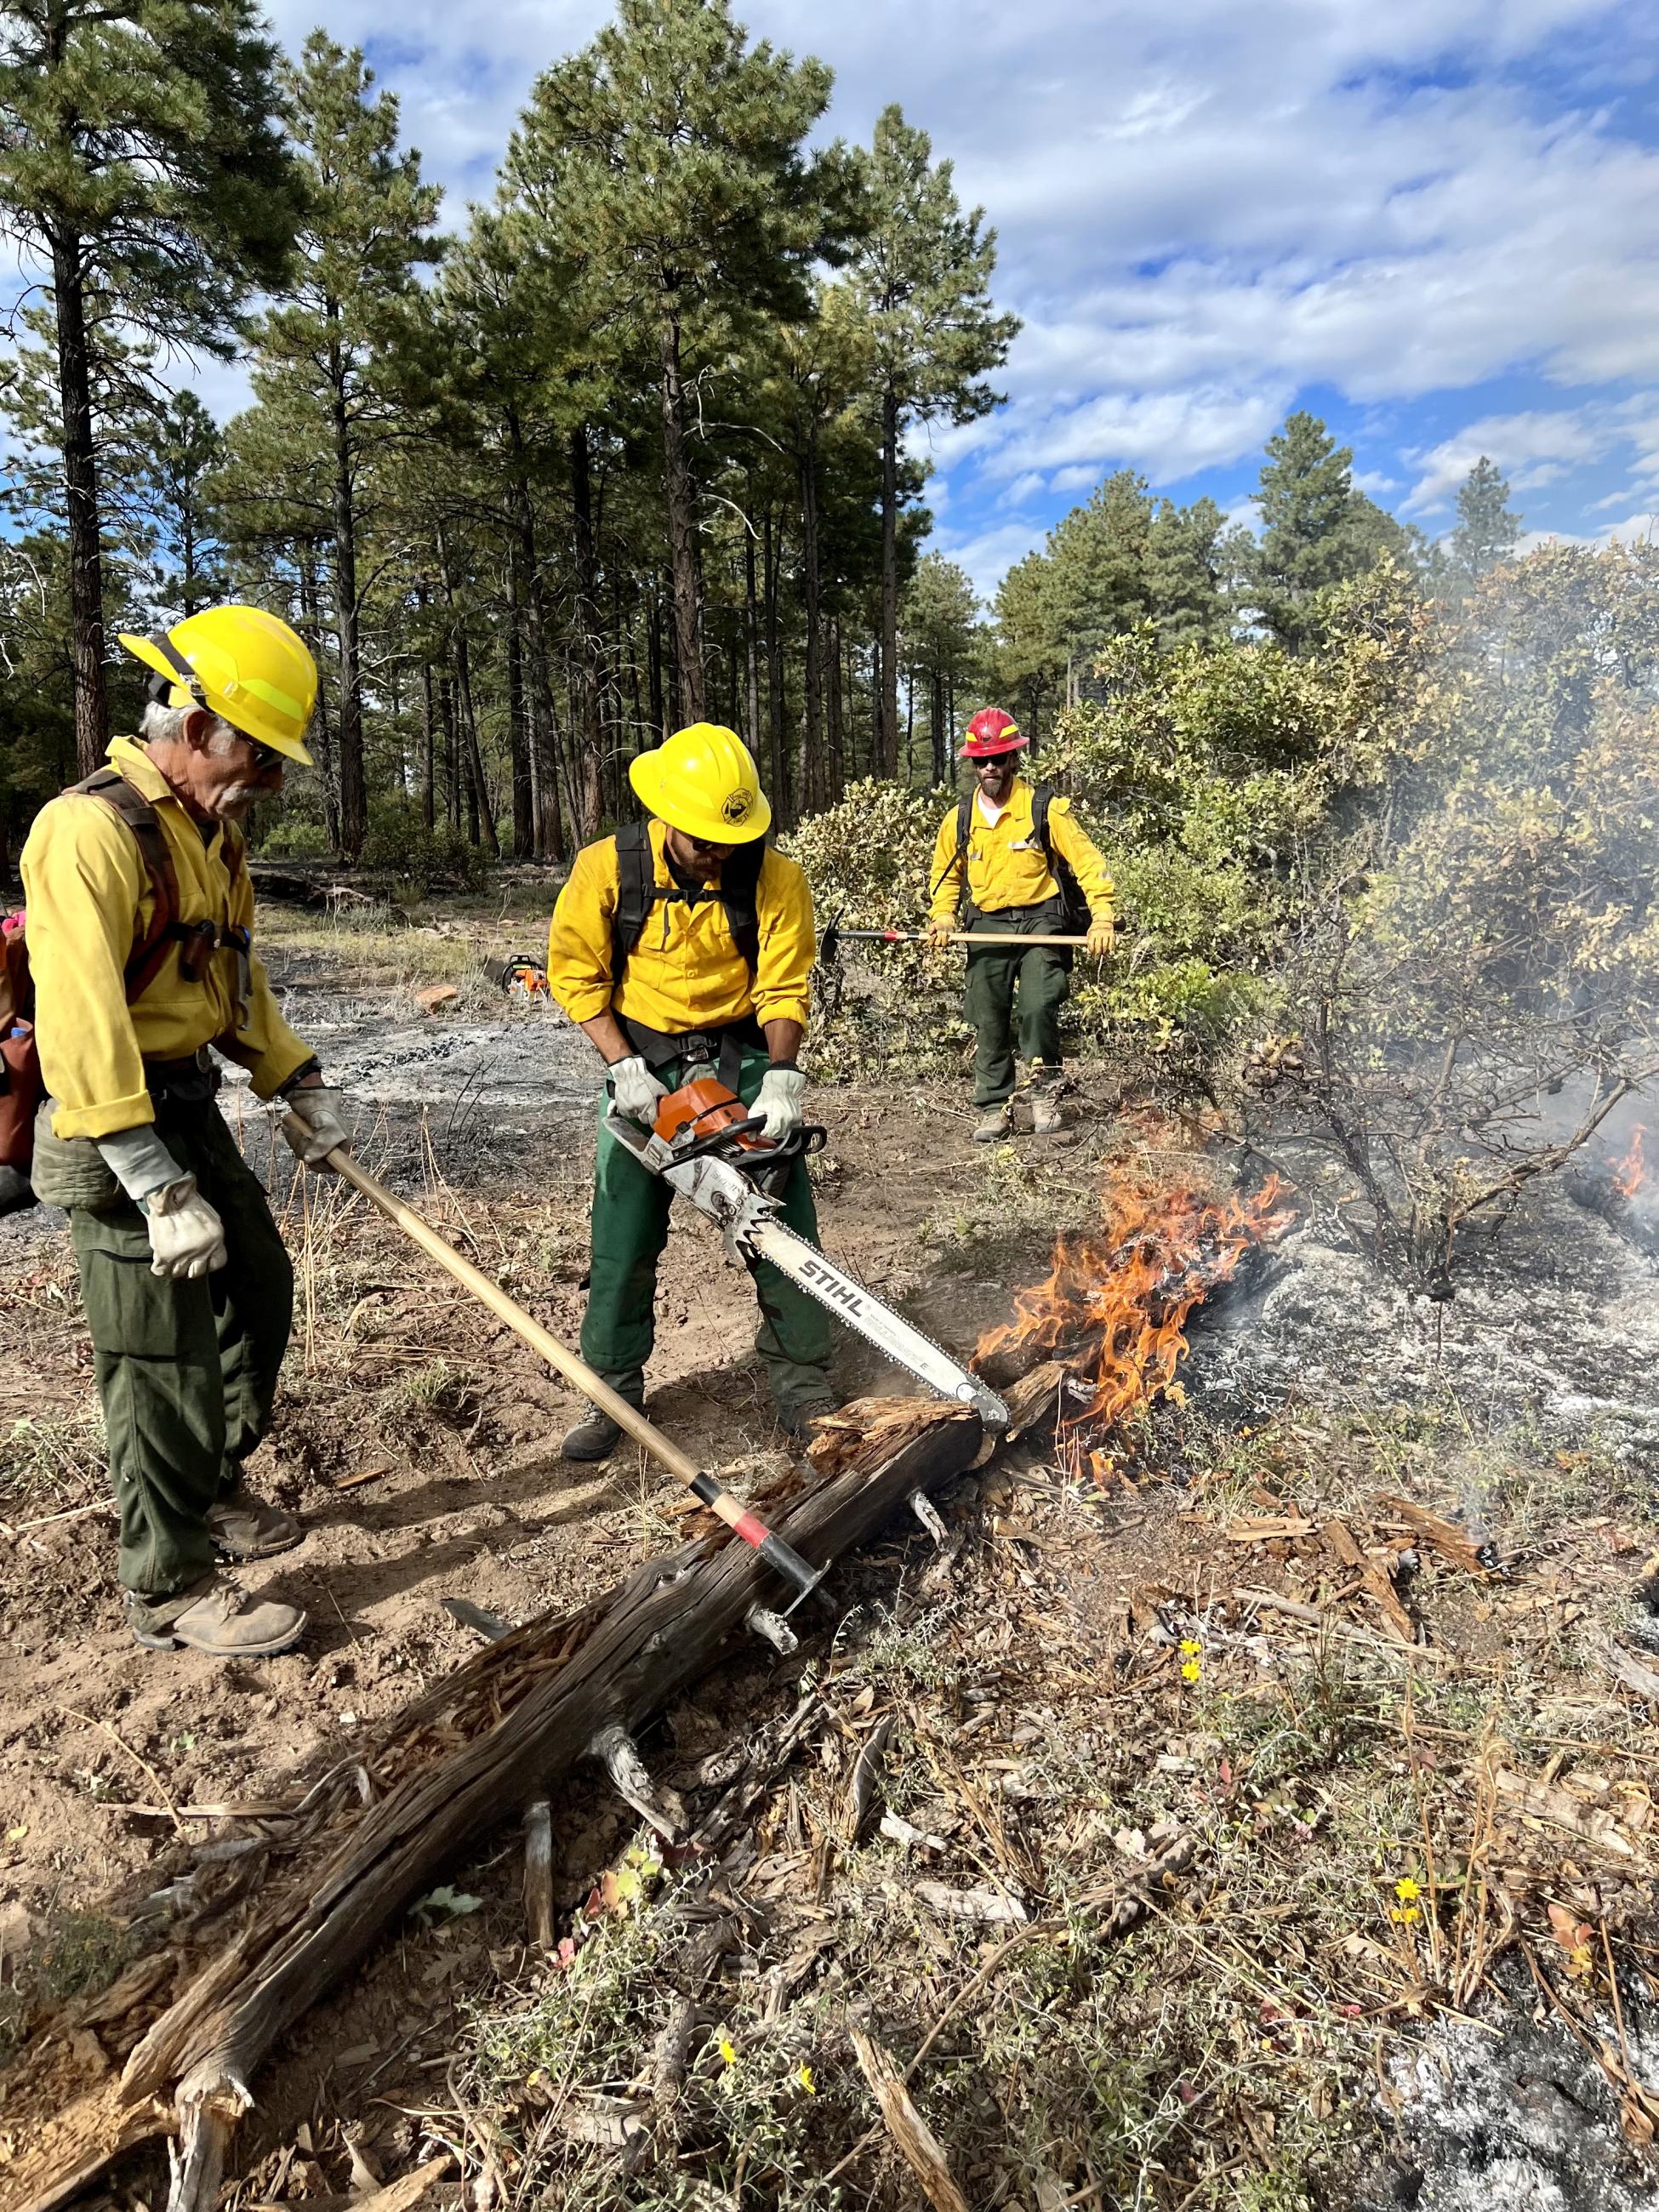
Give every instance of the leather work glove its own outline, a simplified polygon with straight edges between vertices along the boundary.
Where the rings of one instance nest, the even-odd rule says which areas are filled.
[[[775,1066],[765,1074],[750,1112],[766,1116],[763,1134],[768,1140],[779,1141],[793,1134],[801,1125],[803,1103],[807,1078],[799,1067]]]
[[[227,1264],[228,1255],[222,1222],[216,1210],[199,1194],[195,1176],[188,1174],[149,1194],[144,1204],[145,1224],[152,1252],[151,1273],[158,1277],[198,1279]]]
[[[285,1094],[283,1103],[288,1111],[281,1127],[287,1143],[303,1164],[319,1173],[336,1173],[327,1164],[327,1153],[337,1148],[349,1152],[353,1148],[350,1131],[342,1115],[343,1093],[335,1087],[319,1085],[293,1089]]]
[[[608,1080],[617,1113],[647,1128],[653,1123],[659,1102],[666,1095],[666,1086],[655,1076],[641,1056],[635,1054],[611,1064],[608,1069]]]
[[[948,945],[956,927],[954,921],[930,919],[926,930],[926,941],[929,949],[940,951]]]
[[[1115,935],[1115,921],[1110,919],[1091,921],[1087,933],[1085,947],[1087,957],[1096,960],[1103,960],[1110,956],[1114,949]]]

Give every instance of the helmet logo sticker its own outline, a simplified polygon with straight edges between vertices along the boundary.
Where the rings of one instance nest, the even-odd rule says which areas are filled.
[[[751,811],[751,798],[748,793],[741,789],[736,789],[728,793],[721,805],[721,817],[726,823],[735,826],[744,822]]]

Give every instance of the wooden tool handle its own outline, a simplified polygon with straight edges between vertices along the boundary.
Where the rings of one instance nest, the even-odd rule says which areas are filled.
[[[327,1164],[369,1200],[377,1209],[517,1334],[534,1351],[684,1484],[700,1486],[708,1482],[694,1462],[586,1363],[542,1326],[499,1286],[459,1254],[432,1225],[355,1161],[348,1152],[337,1148],[327,1155]],[[706,1501],[733,1528],[744,1513],[740,1504],[722,1491]],[[289,1117],[297,1127],[303,1127],[297,1116]]]
[[[948,941],[971,945],[993,945],[1085,948],[1087,938],[1083,936],[988,932],[952,932]]]

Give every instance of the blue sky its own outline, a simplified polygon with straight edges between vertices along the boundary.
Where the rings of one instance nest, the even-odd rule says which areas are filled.
[[[1182,501],[1206,492],[1237,511],[1254,485],[1262,441],[1292,406],[1313,407],[1354,447],[1359,481],[1432,535],[1448,527],[1456,483],[1482,451],[1506,471],[1529,530],[1587,538],[1648,531],[1659,501],[1659,0],[1099,0],[737,1],[753,33],[829,60],[837,76],[830,131],[865,140],[881,106],[896,99],[954,163],[963,199],[983,204],[1000,238],[996,297],[1025,320],[1001,381],[1010,401],[988,421],[932,437],[936,541],[987,588],[1109,469],[1129,465]],[[538,68],[587,38],[606,12],[599,0],[499,0],[485,9],[332,0],[330,32],[367,46],[457,222],[467,198],[485,198],[517,108]],[[296,46],[318,17],[315,0],[277,0],[277,33]]]

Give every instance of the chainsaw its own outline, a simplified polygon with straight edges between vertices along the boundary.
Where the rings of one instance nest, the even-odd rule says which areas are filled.
[[[685,1083],[661,1100],[650,1131],[610,1109],[605,1126],[647,1171],[659,1177],[720,1226],[728,1258],[744,1266],[763,1258],[892,1361],[948,1400],[975,1407],[986,1428],[1006,1428],[1010,1414],[1001,1398],[918,1328],[888,1307],[784,1224],[780,1217],[781,1185],[795,1159],[822,1151],[829,1133],[820,1125],[804,1125],[780,1141],[763,1136],[764,1116],[753,1115],[709,1065],[695,1066]]]

